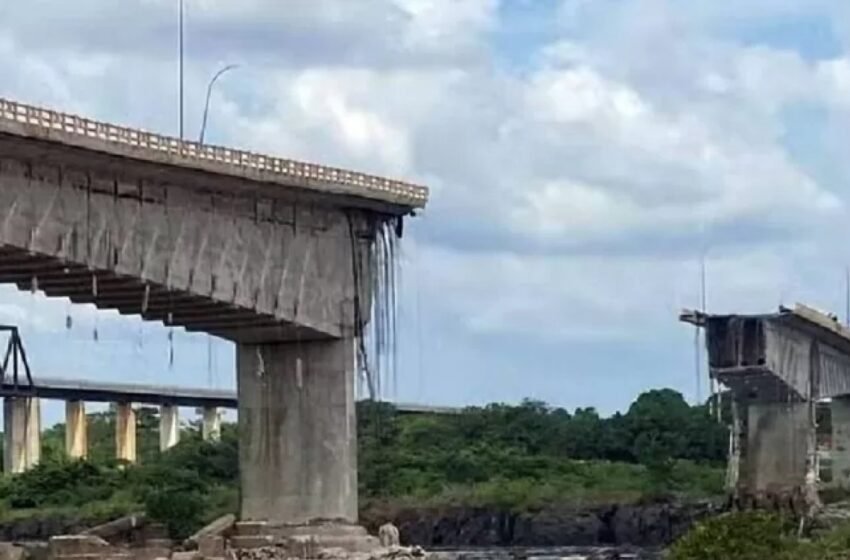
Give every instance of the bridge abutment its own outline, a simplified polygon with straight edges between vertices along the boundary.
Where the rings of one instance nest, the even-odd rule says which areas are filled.
[[[241,514],[243,520],[262,520],[274,525],[300,525],[320,520],[356,523],[358,512],[355,401],[354,397],[355,345],[353,338],[343,339],[261,344],[240,344],[237,348],[238,395],[240,440]]]
[[[40,415],[40,402],[39,398],[15,397],[6,397],[3,404],[4,414],[4,472],[14,474],[26,471],[37,465],[40,460],[40,448],[41,444],[40,435],[41,422]]]

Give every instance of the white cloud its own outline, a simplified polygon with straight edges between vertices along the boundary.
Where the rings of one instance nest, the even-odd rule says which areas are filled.
[[[491,236],[536,249],[460,250],[467,239],[441,239],[422,247],[432,273],[436,297],[474,332],[538,329],[566,337],[628,335],[650,310],[659,322],[672,321],[678,302],[668,278],[689,273],[680,252],[666,254],[666,245],[634,241],[687,238],[700,228],[721,234],[707,242],[715,247],[718,297],[737,304],[774,301],[782,283],[796,283],[788,265],[763,253],[776,250],[775,230],[798,231],[805,241],[822,240],[843,216],[846,195],[833,185],[823,185],[786,149],[780,115],[787,105],[803,101],[831,111],[846,111],[850,78],[847,57],[811,62],[792,52],[742,45],[727,37],[711,37],[719,9],[697,2],[692,13],[669,2],[570,2],[568,20],[600,26],[572,32],[534,49],[528,65],[513,73],[495,63],[491,32],[500,26],[496,1],[404,0],[250,2],[189,1],[188,130],[196,131],[201,96],[210,75],[223,60],[244,65],[218,84],[212,108],[209,139],[248,148],[419,180],[434,186],[431,228],[456,228],[464,237]],[[176,120],[173,50],[174,4],[163,0],[117,4],[88,0],[77,5],[72,18],[38,17],[46,1],[5,5],[7,18],[0,17],[0,93],[173,133]],[[735,234],[742,226],[768,231],[744,243]],[[748,18],[771,9],[759,1],[744,11]],[[753,244],[742,254],[725,245]],[[628,6],[614,11],[602,18],[614,4]]]

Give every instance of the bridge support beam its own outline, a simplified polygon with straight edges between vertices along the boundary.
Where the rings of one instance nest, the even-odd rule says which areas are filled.
[[[137,459],[136,438],[136,414],[131,403],[118,403],[116,407],[116,459],[130,463],[135,463]]]
[[[40,459],[41,442],[40,437],[41,420],[40,415],[40,402],[38,398],[16,397],[6,397],[3,404],[4,412],[4,472],[14,474],[26,471],[37,465]]]
[[[240,441],[239,448],[241,487],[241,515],[243,520],[264,520],[277,525],[298,525],[317,520],[337,520],[349,523],[357,522],[357,477],[355,405],[354,394],[355,346],[352,339],[255,345],[241,343],[237,348],[237,367]]]
[[[221,426],[219,410],[215,407],[206,407],[202,409],[202,439],[205,441],[219,441],[221,436]]]
[[[811,411],[809,403],[800,402],[759,402],[747,404],[747,434],[746,447],[741,459],[739,489],[751,495],[790,493],[805,486],[809,458],[813,454],[814,437],[814,428],[810,417]]]
[[[179,427],[179,408],[174,405],[162,405],[160,408],[160,427],[159,432],[160,450],[165,451],[175,446],[179,441],[180,436]]]
[[[66,455],[72,459],[81,459],[87,457],[87,420],[84,401],[66,401],[65,405],[66,427],[65,439]]]

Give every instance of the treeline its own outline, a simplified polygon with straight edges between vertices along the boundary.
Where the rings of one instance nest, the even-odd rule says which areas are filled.
[[[521,508],[557,500],[586,501],[636,500],[650,493],[666,492],[703,496],[722,491],[722,468],[728,440],[726,430],[710,417],[705,407],[692,407],[675,391],[663,390],[642,394],[625,413],[602,419],[592,408],[571,412],[528,400],[517,406],[499,405],[467,409],[456,415],[405,415],[382,403],[360,403],[358,410],[359,476],[361,501],[365,506],[396,501],[417,504],[493,505]],[[74,508],[93,518],[107,518],[123,512],[143,510],[168,523],[175,534],[184,534],[212,517],[237,508],[238,440],[235,424],[224,424],[221,443],[202,442],[196,425],[184,427],[180,444],[164,454],[158,451],[158,415],[154,408],[139,412],[137,433],[139,465],[118,465],[114,458],[114,414],[107,412],[89,415],[89,461],[71,462],[64,458],[64,425],[56,425],[43,435],[43,464],[21,476],[0,478],[0,516],[20,516],[23,509],[40,511]]]
[[[596,478],[607,477],[601,484],[614,492],[643,491],[648,483],[656,490],[676,490],[679,481],[690,491],[693,480],[677,480],[675,467],[682,462],[717,468],[724,464],[728,447],[728,430],[711,417],[706,406],[691,407],[675,390],[656,390],[642,394],[625,413],[603,418],[593,408],[581,408],[572,413],[530,399],[517,406],[495,404],[482,408],[469,408],[457,415],[398,415],[389,406],[378,403],[364,404],[359,411],[360,472],[361,496],[368,497],[416,496],[422,498],[444,494],[448,488],[493,483],[493,492],[510,492],[511,482],[522,481],[516,493],[533,493],[541,487],[567,480],[571,489],[549,489],[556,494],[573,493],[582,485],[589,489],[600,483]],[[639,464],[649,469],[648,473],[626,467]],[[710,486],[717,489],[719,478],[714,477]]]

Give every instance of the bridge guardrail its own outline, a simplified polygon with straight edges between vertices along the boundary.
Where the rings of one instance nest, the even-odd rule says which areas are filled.
[[[417,208],[424,207],[428,197],[427,187],[405,182],[323,165],[264,155],[247,151],[199,143],[112,124],[0,98],[0,120],[4,120],[85,137],[106,143],[133,147],[182,158],[186,163],[199,162],[212,162],[230,167],[234,170],[251,169],[291,178],[316,180],[346,187],[354,194],[389,200]]]

